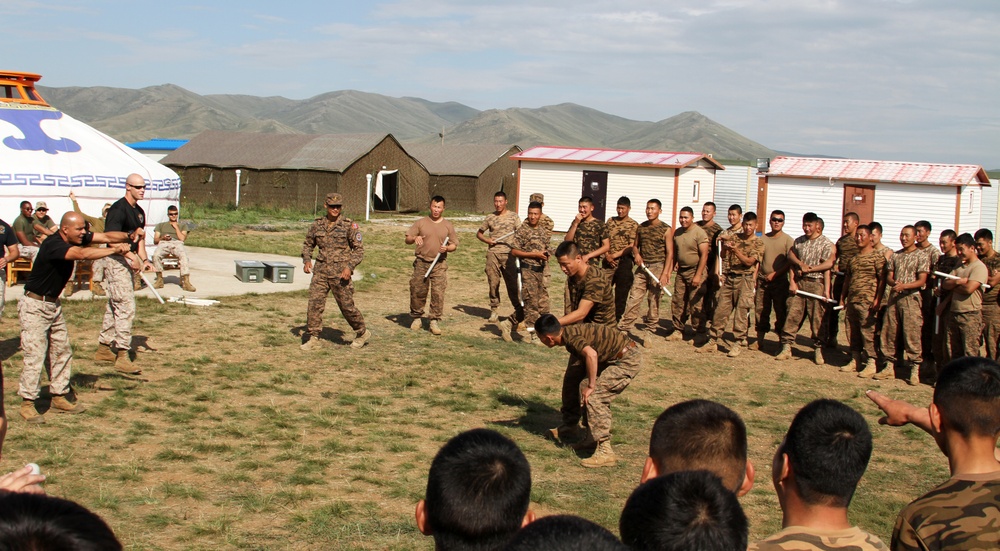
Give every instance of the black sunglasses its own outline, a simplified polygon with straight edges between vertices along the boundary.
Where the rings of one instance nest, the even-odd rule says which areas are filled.
[[[771,218],[770,221],[772,222],[779,223],[784,222],[784,219],[782,218]]]

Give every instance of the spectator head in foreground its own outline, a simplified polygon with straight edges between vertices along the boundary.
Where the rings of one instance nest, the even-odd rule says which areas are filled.
[[[535,516],[529,510],[531,483],[530,467],[526,458],[514,442],[493,430],[475,429],[459,434],[447,442],[436,455],[430,468],[425,499],[416,505],[416,520],[419,530],[425,535],[433,536],[438,551],[466,550],[489,550],[502,548],[522,526],[532,521]]]
[[[677,472],[655,478],[639,486],[630,496],[620,517],[620,531],[622,542],[632,550],[647,551],[744,551],[748,546],[748,522],[736,496],[731,489],[724,486],[718,476],[707,470]]]
[[[754,482],[755,470],[747,455],[747,430],[741,417],[728,407],[713,401],[698,399],[678,403],[666,409],[655,421],[651,434],[648,457],[643,470],[641,481],[645,482],[653,478],[675,472],[691,470],[707,470],[720,478],[724,486],[740,497],[751,491]]]
[[[48,551],[112,551],[121,550],[122,546],[108,525],[96,514],[71,501],[39,494],[28,493],[0,492],[0,548],[15,550]]]
[[[628,549],[608,530],[588,520],[570,515],[557,515],[542,518],[530,524],[519,532],[503,550],[507,551],[624,551]]]

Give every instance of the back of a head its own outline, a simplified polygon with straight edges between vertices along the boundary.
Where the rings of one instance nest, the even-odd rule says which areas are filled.
[[[66,550],[81,551],[121,551],[122,546],[106,523],[94,513],[71,501],[44,495],[24,493],[0,492],[0,551],[62,551]]]
[[[1000,365],[990,359],[979,357],[963,357],[952,361],[944,367],[938,377],[934,392],[933,402],[940,412],[946,428],[955,431],[964,437],[989,437],[995,439],[1000,435]]]
[[[698,399],[678,403],[666,409],[657,419],[651,432],[649,456],[655,462],[659,475],[688,470],[706,470],[721,478],[725,486],[735,493],[742,485],[746,474],[747,456],[747,430],[741,417],[728,407],[713,401]]]
[[[623,543],[631,549],[645,551],[679,551],[688,550],[711,551],[742,551],[747,548],[748,534],[748,522],[735,494],[724,486],[718,477],[707,471],[684,471],[655,478],[639,486],[630,496],[620,517],[620,532]]]
[[[493,430],[475,429],[457,435],[444,445],[435,457],[430,469],[425,500],[427,520],[439,550],[498,549],[512,537],[520,527],[529,506],[531,486],[530,467],[526,458],[514,442]]]
[[[507,551],[624,551],[628,549],[610,531],[586,519],[569,515],[556,515],[542,518],[529,524],[519,532],[503,550]]]
[[[808,504],[820,504],[846,508],[850,503],[857,485],[865,471],[872,452],[872,435],[864,418],[855,410],[837,400],[821,399],[809,403],[798,412],[792,422],[779,453],[787,454],[803,501]]]

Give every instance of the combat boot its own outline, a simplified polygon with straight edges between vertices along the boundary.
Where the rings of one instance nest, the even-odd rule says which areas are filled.
[[[653,347],[653,340],[655,336],[655,330],[647,329],[643,335],[643,346],[648,349]]]
[[[588,436],[588,433],[583,428],[578,425],[561,425],[555,428],[549,429],[548,436],[554,440],[564,444],[570,444],[578,442]]]
[[[857,371],[857,367],[861,366],[862,355],[858,352],[853,352],[851,361],[848,365],[842,366],[838,371],[848,373]]]
[[[133,276],[133,290],[138,291],[142,289],[145,284],[140,275],[137,271]]]
[[[672,341],[682,341],[684,336],[682,330],[675,330],[669,334],[665,337],[665,341],[671,342]]]
[[[155,279],[153,284],[153,288],[160,289],[164,287],[164,281],[163,277],[162,272],[156,272]]]
[[[86,406],[79,401],[71,392],[66,395],[54,395],[51,400],[50,407],[57,412],[75,414],[80,413],[86,410]]]
[[[442,334],[442,330],[440,328],[437,320],[431,319],[429,326],[429,331],[434,335],[439,336]]]
[[[94,357],[94,360],[97,361],[114,362],[116,359],[116,355],[114,351],[109,345],[103,343],[99,343],[97,350]]]
[[[495,323],[499,321],[499,313],[497,308],[491,308],[491,312],[490,316],[488,320],[491,323]]]
[[[597,448],[592,456],[581,461],[581,466],[588,468],[596,468],[616,465],[616,456],[608,439],[597,444]]]
[[[361,335],[357,335],[355,339],[351,342],[351,348],[358,349],[362,348],[370,339],[372,335],[370,331],[366,329]]]
[[[718,345],[716,339],[709,339],[704,346],[695,349],[695,353],[711,353],[718,352]]]
[[[75,282],[70,281],[64,288],[63,293],[63,298],[69,298],[74,294],[75,290]]]
[[[412,320],[412,321],[410,325],[410,329],[415,331],[423,329],[422,328],[422,318],[418,317],[417,317]]]
[[[782,361],[791,359],[792,355],[790,345],[786,344],[782,344],[780,349],[776,356],[775,355],[775,360]]]
[[[869,358],[865,364],[864,369],[856,375],[860,378],[870,378],[874,376],[877,372],[877,364],[875,359]]]
[[[747,346],[751,350],[761,350],[763,344],[764,338],[766,334],[762,332],[758,332],[755,341]]]
[[[512,333],[513,325],[510,320],[506,319],[499,322],[498,326],[500,330],[501,334],[501,338],[506,342],[511,342],[513,341],[511,333]]]
[[[117,351],[115,366],[116,371],[125,374],[136,375],[141,373],[141,369],[136,366],[131,356],[131,351],[126,349],[121,349]]]
[[[825,360],[822,351],[822,346],[817,346],[814,350],[814,363],[817,365],[825,365]]]
[[[37,411],[34,400],[23,399],[20,410],[20,414],[25,421],[32,424],[40,424],[45,422],[44,416]]]
[[[906,381],[908,385],[913,386],[920,386],[920,374],[919,364],[911,362],[907,362],[910,367],[910,373],[909,377]]]
[[[191,284],[190,279],[190,275],[181,275],[181,287],[184,291],[191,292],[196,292],[196,288]]]
[[[730,358],[734,358],[738,357],[741,353],[743,349],[742,343],[734,343],[730,348],[727,356]]]
[[[873,380],[892,380],[895,376],[894,370],[892,362],[887,362],[886,366],[883,369],[872,376]]]
[[[105,296],[106,294],[100,282],[98,281],[91,280],[90,285],[90,291],[96,296]]]
[[[309,335],[305,342],[300,345],[300,349],[305,351],[312,350],[320,347],[320,345],[318,336]]]

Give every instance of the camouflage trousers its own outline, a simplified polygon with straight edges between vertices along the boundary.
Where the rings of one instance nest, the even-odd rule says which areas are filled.
[[[1,319],[4,310],[5,304],[6,280],[6,268],[0,268],[0,317]]]
[[[46,358],[48,361],[50,384],[50,394],[55,395],[64,395],[69,392],[72,353],[66,321],[62,313],[61,302],[46,302],[26,297],[18,301],[18,310],[21,328],[21,343],[24,367],[20,378],[18,394],[24,399],[35,400],[39,397],[39,390],[41,374],[46,368]]]
[[[646,302],[647,308],[645,322],[654,328],[659,322],[659,305],[663,292],[663,288],[657,285],[645,270],[639,268],[634,275],[628,301],[618,325],[619,331],[629,331],[635,324],[641,311],[642,302]],[[663,261],[645,264],[647,268],[658,277],[662,272],[664,265]]]
[[[809,317],[810,327],[810,335],[813,347],[820,346],[820,333],[822,321],[827,307],[827,303],[817,299],[809,298],[795,294],[790,294],[786,302],[787,308],[786,319],[783,325],[780,340],[782,345],[792,345],[804,321],[805,317]],[[802,278],[798,284],[800,290],[822,296],[824,292],[824,285],[821,279]]]
[[[190,275],[189,266],[189,260],[183,242],[174,240],[166,241],[161,240],[151,260],[153,264],[155,273],[164,271],[162,261],[167,254],[177,256],[181,276]]]
[[[104,277],[104,273],[106,264],[113,261],[106,257],[92,261],[92,281],[99,283],[103,281]]]
[[[789,292],[789,284],[786,277],[777,277],[769,282],[762,277],[757,280],[757,290],[755,296],[755,310],[754,323],[756,332],[765,334],[771,330],[770,318],[773,309],[775,318],[774,333],[780,334],[787,316],[787,303]]]
[[[875,347],[875,331],[876,315],[871,309],[871,302],[853,302],[845,305],[845,315],[849,332],[849,345],[852,353],[864,353],[868,359],[877,359]]]
[[[698,286],[693,286],[693,280],[696,273],[696,268],[689,268],[678,271],[674,280],[674,292],[671,305],[672,326],[675,331],[682,331],[689,316],[696,332],[705,330],[706,321],[704,317],[703,306],[707,286],[704,281]]]
[[[19,245],[19,258],[23,259],[32,260],[35,258],[39,249],[37,246],[23,245]]]
[[[754,306],[754,295],[755,291],[753,273],[735,274],[727,276],[716,295],[716,305],[710,333],[711,338],[722,339],[729,318],[733,315],[733,332],[736,342],[741,342],[747,338],[749,323],[749,315]]]
[[[1000,324],[1000,305],[994,304],[984,304],[982,310],[982,337],[985,342],[986,352],[986,357],[996,361],[1000,358]]]
[[[366,328],[363,316],[355,305],[353,297],[354,289],[353,282],[349,277],[346,281],[340,278],[341,271],[347,265],[335,264],[331,266],[323,266],[323,270],[314,270],[310,284],[307,315],[307,332],[314,337],[318,336],[322,330],[323,322],[322,316],[325,309],[328,294],[332,293],[343,316],[350,326],[359,336],[365,332]]]
[[[423,278],[432,262],[417,258],[413,262],[414,270],[409,283],[410,295],[410,315],[414,318],[419,318],[423,316],[428,294],[430,294],[430,305],[428,318],[432,320],[440,320],[443,316],[445,292],[448,284],[446,261],[442,260],[436,264],[428,277]]]
[[[614,289],[615,312],[616,320],[620,320],[626,310],[631,290],[634,283],[634,279],[633,270],[635,265],[633,257],[629,254],[624,254],[619,259],[617,267],[613,268],[606,262],[602,262],[603,269]]]
[[[637,375],[641,367],[642,354],[639,347],[631,346],[624,354],[622,358],[603,366],[599,366],[595,390],[590,396],[585,407],[586,423],[595,441],[602,442],[609,440],[612,422],[612,418],[610,406],[613,399],[623,392]],[[581,401],[583,389],[588,388],[589,382],[585,376],[577,388],[576,400]]]
[[[897,353],[897,339],[902,336],[907,359],[918,364],[922,362],[922,352],[921,335],[923,323],[922,306],[922,300],[919,292],[913,292],[907,295],[898,296],[890,302],[886,309],[882,337],[882,351],[887,361],[892,362],[902,358]]]
[[[952,360],[948,335],[949,329],[952,322],[952,317],[950,311],[945,311],[939,318],[937,331],[934,337],[934,356],[938,372]]]
[[[542,266],[530,266],[523,263],[521,268],[522,280],[522,296],[524,300],[524,322],[531,327],[542,314],[549,312],[549,299],[548,290],[544,283],[544,270]]]
[[[518,269],[516,263],[516,257],[506,252],[499,252],[492,249],[487,251],[485,272],[489,289],[489,304],[491,309],[496,309],[500,307],[500,286],[502,281],[505,287],[507,296],[515,311],[515,319],[520,320],[524,319],[523,309],[520,303],[520,296],[517,281]]]
[[[837,345],[840,326],[840,311],[832,309],[832,304],[826,311],[821,328],[820,334],[822,339],[827,347],[835,348]],[[839,303],[844,291],[843,287],[845,280],[845,276],[840,275],[836,276],[831,275],[834,279],[831,288],[831,298]],[[850,338],[850,331],[848,330],[848,338]]]
[[[957,358],[965,356],[979,356],[980,348],[980,336],[982,332],[982,315],[980,311],[970,312],[952,312],[948,335],[950,358]]]
[[[99,342],[121,350],[130,350],[131,344],[133,323],[136,312],[136,305],[134,291],[133,271],[126,265],[123,257],[108,258],[104,265],[104,288],[108,297],[108,302],[102,325],[102,329],[99,335]]]

